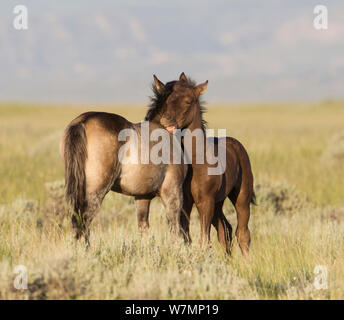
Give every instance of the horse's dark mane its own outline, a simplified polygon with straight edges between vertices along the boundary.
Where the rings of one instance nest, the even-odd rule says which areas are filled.
[[[145,117],[145,121],[150,121],[152,120],[158,115],[162,108],[164,103],[169,95],[172,93],[174,84],[178,81],[171,81],[165,84],[163,92],[160,93],[157,89],[154,83],[152,83],[152,86],[153,96],[150,96],[150,104],[149,104],[147,113]]]
[[[160,113],[165,101],[172,92],[174,85],[179,81],[170,81],[165,84],[163,92],[160,93],[153,82],[152,87],[153,94],[150,98],[150,102],[147,113],[145,117],[145,121],[151,121]],[[203,115],[206,111],[206,108],[204,107],[204,103],[199,96],[198,101],[202,122],[202,128],[204,131],[208,123],[203,119]],[[184,86],[192,88],[196,86],[196,82],[188,77],[187,82],[183,82]]]

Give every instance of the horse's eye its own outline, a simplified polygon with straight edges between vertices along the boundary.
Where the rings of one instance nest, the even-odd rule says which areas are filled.
[[[192,103],[192,101],[186,101],[187,106],[188,105],[191,105]]]

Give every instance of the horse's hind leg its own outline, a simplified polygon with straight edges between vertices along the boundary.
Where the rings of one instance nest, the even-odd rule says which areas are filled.
[[[250,242],[250,232],[248,226],[250,215],[250,204],[252,195],[241,188],[240,192],[234,190],[228,195],[233,204],[235,208],[237,215],[238,225],[237,223],[236,235],[238,243],[243,255],[247,258],[248,257]]]
[[[230,224],[227,220],[224,214],[222,209],[224,200],[219,202],[215,204],[215,208],[214,215],[212,222],[213,226],[216,228],[219,242],[228,254],[230,254],[232,239],[232,228]]]
[[[149,228],[149,210],[150,206],[151,198],[147,198],[135,197],[136,213],[137,211],[138,226],[139,230],[141,233],[147,231]]]
[[[98,159],[94,159],[94,151],[89,149],[88,156],[88,160],[85,168],[86,184],[85,207],[80,214],[73,216],[72,221],[76,238],[80,238],[83,235],[88,246],[89,244],[89,228],[91,223],[98,211],[106,194],[110,190],[116,176],[116,171],[113,170],[113,162],[106,166]]]
[[[117,156],[119,145],[117,137],[116,128],[112,128],[109,132],[109,121],[104,121],[103,116],[98,116],[95,114],[89,113],[82,121],[77,124],[70,126],[64,139],[64,154],[66,169],[66,181],[68,189],[65,193],[73,205],[76,212],[72,218],[72,223],[75,235],[77,239],[84,235],[87,243],[89,240],[89,226],[100,206],[105,195],[109,191],[119,172],[120,167]]]

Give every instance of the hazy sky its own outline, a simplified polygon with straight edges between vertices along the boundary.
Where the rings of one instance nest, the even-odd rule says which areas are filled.
[[[182,71],[199,81],[210,80],[206,97],[207,102],[237,101],[313,100],[344,97],[344,1],[281,0],[229,1],[175,1],[55,0],[0,0],[0,101],[84,102],[91,103],[147,102],[153,73],[165,82],[177,78]],[[316,4],[326,4],[329,12],[329,30],[316,31],[313,27],[313,9]],[[16,4],[27,5],[29,13],[29,30],[19,31],[13,28],[13,9]]]

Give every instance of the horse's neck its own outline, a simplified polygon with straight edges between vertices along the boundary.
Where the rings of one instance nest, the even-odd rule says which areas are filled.
[[[206,136],[202,121],[202,116],[200,110],[197,110],[196,114],[192,122],[187,128],[188,129],[192,132],[197,129],[201,129],[203,131],[202,140],[203,138],[204,148],[204,152],[205,150],[206,140]],[[192,166],[196,165],[196,153],[197,155],[196,148],[196,143],[193,138],[192,147],[192,157],[191,155]]]
[[[188,127],[189,130],[192,131],[196,129],[202,129],[203,131],[202,117],[201,112],[198,108],[197,110],[193,120],[189,126]]]

